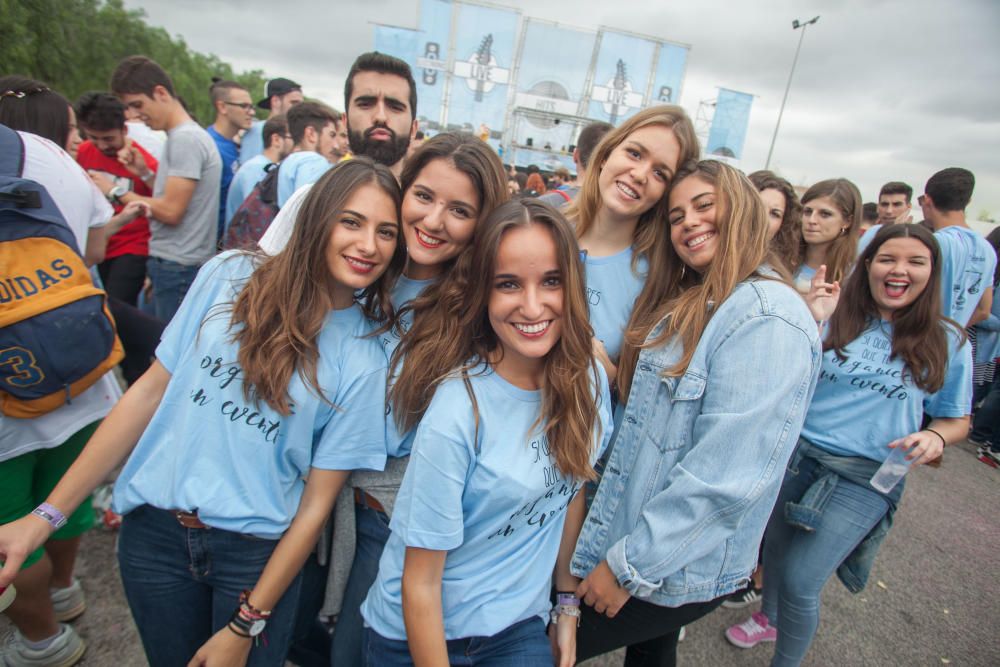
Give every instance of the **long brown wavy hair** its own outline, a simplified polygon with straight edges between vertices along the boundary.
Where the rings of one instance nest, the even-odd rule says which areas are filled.
[[[577,239],[582,238],[595,223],[603,204],[599,182],[600,172],[613,150],[622,143],[635,131],[646,127],[657,126],[668,128],[673,132],[680,146],[678,166],[698,158],[700,149],[694,126],[682,107],[671,105],[658,105],[638,112],[616,128],[608,131],[593,152],[578,195],[566,206],[565,215],[574,224]],[[641,215],[634,231],[632,246],[633,250],[632,269],[636,269],[640,256],[646,256],[649,261],[649,272],[646,282],[659,282],[662,277],[661,270],[665,247],[670,245],[667,223],[667,196],[666,191],[662,199]]]
[[[739,283],[758,273],[758,267],[767,260],[786,281],[787,274],[770,250],[767,237],[768,225],[766,211],[756,189],[741,172],[719,161],[706,160],[682,165],[672,183],[671,191],[686,178],[697,178],[713,186],[716,194],[715,225],[719,240],[714,259],[702,274],[685,266],[668,238],[662,286],[647,281],[626,329],[618,369],[618,386],[623,399],[627,398],[635,366],[641,349],[660,346],[670,338],[679,336],[684,352],[676,364],[664,373],[668,376],[680,376],[685,372],[711,316],[729,296]],[[646,341],[651,332],[668,314],[672,315],[663,330],[656,338]],[[657,295],[655,301],[648,293]]]
[[[915,238],[930,250],[932,261],[931,275],[922,293],[909,305],[894,311],[892,319],[892,346],[891,359],[901,358],[904,364],[905,374],[916,386],[929,393],[937,392],[944,384],[948,364],[948,351],[947,328],[951,327],[960,344],[965,338],[965,333],[959,324],[941,315],[941,256],[939,246],[932,233],[918,224],[895,224],[882,227],[862,254],[855,269],[846,280],[837,308],[829,321],[828,333],[823,345],[824,351],[833,350],[841,361],[846,359],[845,348],[881,317],[871,291],[868,274],[871,263],[884,243],[895,238]]]
[[[846,231],[833,241],[828,248],[824,263],[827,267],[826,278],[828,282],[843,281],[851,270],[855,261],[863,208],[863,204],[860,192],[855,184],[846,178],[836,178],[818,182],[807,190],[801,200],[803,206],[820,197],[829,197],[840,210],[848,226]],[[806,242],[800,234],[799,259],[798,263],[792,270],[796,273],[806,259]]]
[[[326,254],[330,236],[338,216],[358,188],[371,183],[392,200],[398,221],[400,206],[400,190],[390,170],[366,157],[357,157],[331,168],[312,188],[300,208],[287,245],[275,256],[254,255],[259,264],[232,305],[230,328],[238,348],[238,362],[244,373],[244,394],[248,400],[261,400],[282,415],[290,414],[288,389],[293,373],[298,373],[305,384],[323,400],[327,400],[317,379],[318,337],[325,320],[333,307],[332,296],[335,284],[329,270]],[[356,301],[366,316],[378,323],[393,317],[389,294],[392,285],[401,272],[405,259],[405,245],[398,241],[386,272],[359,294]]]
[[[489,321],[488,306],[500,243],[506,231],[540,224],[549,230],[555,242],[563,290],[562,335],[545,359],[542,409],[537,426],[542,424],[558,469],[565,475],[589,479],[595,476],[589,463],[598,408],[594,399],[595,384],[599,376],[592,350],[593,330],[589,323],[582,267],[573,231],[562,215],[549,206],[531,199],[516,200],[499,205],[479,226],[472,245],[459,258],[452,270],[441,280],[430,286],[411,303],[415,322],[393,354],[392,369],[399,374],[388,396],[401,431],[413,429],[423,416],[439,384],[449,377],[468,377],[469,373],[495,359],[503,349]]]
[[[786,269],[790,272],[800,265],[799,258],[802,239],[801,229],[802,221],[802,206],[793,187],[789,182],[770,171],[761,170],[749,174],[748,178],[761,193],[767,189],[775,189],[784,196],[785,202],[784,214],[779,229],[771,241],[771,248],[783,263]]]

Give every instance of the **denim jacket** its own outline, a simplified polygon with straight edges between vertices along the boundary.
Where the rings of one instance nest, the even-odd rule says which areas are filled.
[[[803,300],[790,286],[774,280],[752,279],[739,284],[708,322],[686,372],[680,378],[663,375],[681,356],[681,342],[675,338],[658,347],[641,350],[627,403],[620,411],[608,464],[573,555],[572,571],[584,577],[603,559],[630,594],[665,607],[710,600],[731,592],[745,584],[756,565],[759,545],[813,393],[822,359],[818,330]],[[666,324],[666,319],[655,326],[647,341],[656,337]]]

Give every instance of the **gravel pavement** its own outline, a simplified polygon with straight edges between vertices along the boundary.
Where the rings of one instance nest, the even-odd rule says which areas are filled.
[[[1000,471],[977,461],[973,445],[965,443],[948,450],[944,466],[936,470],[921,467],[912,472],[892,531],[883,545],[865,592],[851,596],[835,578],[823,592],[819,633],[804,664],[808,666],[943,665],[1000,666],[1000,636],[997,623],[1000,607]],[[138,667],[146,663],[123,597],[113,553],[115,534],[98,528],[85,537],[77,570],[89,600],[89,609],[74,625],[90,645],[82,665],[93,667]],[[727,625],[744,620],[748,611],[720,609],[690,626],[678,652],[680,665],[765,666],[772,652],[767,644],[745,651],[727,644],[722,634]],[[586,662],[587,667],[608,667],[622,665],[622,651]],[[6,634],[8,622],[0,616],[0,635]]]

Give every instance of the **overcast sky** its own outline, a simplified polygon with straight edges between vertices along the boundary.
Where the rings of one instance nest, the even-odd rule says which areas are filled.
[[[764,165],[799,35],[790,22],[822,16],[806,33],[771,166],[795,184],[807,185],[826,178],[846,176],[858,185],[866,202],[874,200],[882,183],[889,180],[906,180],[919,194],[931,173],[948,166],[962,166],[974,171],[978,182],[968,216],[975,219],[984,208],[1000,221],[1000,4],[995,0],[709,0],[612,2],[608,0],[507,0],[496,4],[516,7],[529,16],[589,29],[603,25],[691,45],[680,104],[694,117],[700,101],[714,98],[719,86],[756,94],[741,166],[747,173]],[[303,84],[306,93],[343,109],[343,80],[355,56],[373,47],[373,22],[417,28],[418,3],[411,0],[271,0],[124,0],[127,8],[144,8],[148,22],[184,39],[192,49],[217,55],[238,69],[262,69],[267,76],[286,76]]]

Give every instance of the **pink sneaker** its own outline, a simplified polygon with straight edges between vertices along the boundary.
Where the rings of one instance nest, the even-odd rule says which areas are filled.
[[[741,648],[751,648],[762,642],[776,642],[777,632],[775,627],[769,625],[768,618],[761,612],[754,612],[746,622],[729,627],[725,632],[725,636],[730,643]]]

